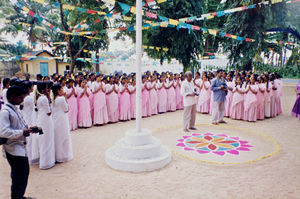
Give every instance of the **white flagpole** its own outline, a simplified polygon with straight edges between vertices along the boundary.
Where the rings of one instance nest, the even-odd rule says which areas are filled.
[[[136,0],[136,129],[138,133],[142,131],[141,127],[142,111],[142,102],[141,87],[142,81],[141,76],[142,76],[141,72],[142,56],[142,1],[140,0]]]

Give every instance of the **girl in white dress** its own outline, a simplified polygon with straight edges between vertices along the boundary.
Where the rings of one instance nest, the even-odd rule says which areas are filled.
[[[7,99],[6,95],[7,91],[10,86],[10,80],[9,78],[5,78],[3,79],[3,83],[2,94],[1,92],[3,103],[6,104],[8,102]]]
[[[151,78],[151,83],[150,82],[147,84],[151,84],[149,86],[150,90],[150,96],[151,110],[151,114],[154,115],[158,114],[158,99],[156,87],[157,78],[156,75],[153,75]]]
[[[52,87],[53,97],[54,95],[53,106],[53,114],[52,114],[54,126],[55,144],[55,156],[56,162],[65,162],[69,161],[74,158],[73,157],[72,144],[71,140],[69,123],[68,116],[68,105],[64,96],[64,93],[63,88],[60,84],[56,84]]]
[[[76,130],[78,126],[77,118],[78,112],[78,101],[76,89],[73,85],[74,81],[75,80],[69,79],[67,83],[67,86],[64,92],[66,93],[67,101],[69,108],[68,116],[69,118],[70,130]]]
[[[266,74],[265,79],[265,98],[264,102],[265,112],[265,118],[270,118],[271,116],[271,88],[272,90],[271,85],[269,81],[269,78]]]
[[[110,123],[114,123],[119,121],[119,108],[118,87],[115,83],[114,85],[115,79],[115,78],[111,76],[112,77],[107,77],[107,79],[108,83],[105,86],[106,96],[107,110],[108,114],[108,118]]]
[[[24,99],[22,110],[20,106],[22,116],[23,116],[25,123],[26,121],[27,126],[31,127],[34,126],[33,123],[34,102],[33,85],[33,83],[31,82],[26,82],[24,83],[27,91],[27,95]],[[28,136],[27,138],[26,136],[26,148],[29,161],[30,164],[32,161],[32,136]]]
[[[93,91],[94,99],[93,108],[94,112],[93,116],[95,117],[93,119],[94,125],[100,125],[107,124],[108,122],[108,117],[106,100],[105,89],[105,85],[102,81],[101,83],[101,76],[97,74],[96,81],[94,81],[92,86],[93,88],[92,93]]]
[[[198,94],[198,96],[195,96],[196,100],[196,105],[198,108],[199,104],[198,106],[199,99],[200,95],[199,97],[202,87],[201,88],[202,84],[202,80],[203,81],[199,72],[196,72],[195,77],[195,79],[193,80],[195,87],[196,91]]]
[[[134,119],[136,118],[136,81],[135,79],[131,79],[132,83],[133,84],[130,84],[128,88],[130,92],[130,100],[131,108],[130,106],[131,112],[131,118]]]
[[[163,113],[167,112],[167,93],[165,83],[166,85],[166,80],[164,75],[163,74],[160,78],[160,82],[158,82],[156,83],[158,99],[158,111],[159,113]]]
[[[91,93],[90,94],[89,89],[86,85],[86,80],[80,80],[80,87],[77,88],[78,98],[79,98],[78,103],[78,125],[79,127],[88,128],[92,126],[92,119],[91,115],[90,102],[89,98]]]
[[[47,84],[46,82],[40,82],[37,87],[37,92],[36,96],[37,104],[37,126],[43,129],[43,135],[39,135],[38,137],[38,141],[39,161],[40,169],[48,169],[54,166],[55,164],[55,155],[54,132],[54,126],[53,121],[51,115],[51,109],[50,105],[49,94]]]

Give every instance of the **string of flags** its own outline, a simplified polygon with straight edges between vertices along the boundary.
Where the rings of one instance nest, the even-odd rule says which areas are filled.
[[[270,43],[282,45],[291,45],[300,47],[300,44],[289,42],[282,41],[272,40],[264,40],[268,43]]]
[[[146,21],[143,25],[143,29],[148,29],[151,27],[155,28],[156,27],[174,27],[178,30],[181,28],[188,29],[189,31],[194,30],[200,30],[204,33],[210,34],[216,36],[220,36],[229,38],[241,41],[252,42],[256,41],[253,39],[244,37],[225,33],[219,30],[213,29],[209,29],[185,23],[182,21],[191,21],[191,18],[177,20],[158,15],[147,11],[143,11],[143,13],[147,18],[156,19],[160,20],[161,22]],[[30,16],[35,17],[40,21],[46,26],[63,34],[68,35],[77,35],[86,37],[92,39],[103,39],[92,36],[89,36],[100,32],[96,31],[81,31],[81,28],[85,20],[76,25],[75,31],[71,32],[62,31],[57,27],[47,21],[19,2],[17,2],[17,6],[30,15]],[[129,12],[135,14],[136,14],[136,6],[130,6],[126,4],[118,2],[118,3],[122,9],[122,14],[124,15]],[[243,10],[255,8],[254,3],[253,5],[247,6],[231,9],[224,11],[220,11],[218,12],[226,13],[234,12]],[[126,27],[113,28],[109,30],[102,30],[103,32],[108,31],[118,31],[116,30],[125,31],[123,30],[130,31],[135,31],[135,26],[130,26]],[[93,22],[98,23],[102,20],[111,17],[119,13],[106,13],[98,19]],[[86,12],[90,14],[97,14],[101,11],[93,11],[85,9]],[[222,14],[218,14],[216,11],[214,14],[210,13],[205,15],[222,16]],[[272,4],[282,2],[282,0],[272,0]],[[69,9],[78,9],[79,7],[69,7],[64,6],[64,8]],[[123,16],[124,20],[131,20],[131,17]],[[106,2],[116,2],[113,0],[103,0]],[[292,1],[288,1],[291,3],[295,2],[299,2],[300,0],[296,0]],[[160,47],[153,47],[157,50],[160,50]],[[56,7],[60,4],[56,3]],[[265,3],[264,1],[260,3]],[[99,14],[104,14],[103,12]]]
[[[83,12],[88,14],[92,14],[105,15],[106,13],[102,11],[100,11],[88,9],[83,8],[67,4],[64,4],[62,5],[63,9],[68,10],[76,10],[80,12]],[[164,3],[165,2],[169,2],[173,0],[156,0],[158,1],[152,0],[146,0],[146,2],[142,2],[143,6],[154,6],[158,4]],[[114,0],[102,0],[102,1],[111,5],[114,5],[116,1]],[[39,3],[43,5],[45,4],[45,1],[43,0],[31,0],[38,3]],[[52,4],[56,7],[60,7],[60,3],[56,2],[55,2]],[[108,6],[105,5],[101,6],[101,8],[102,9],[108,8],[106,7]]]
[[[11,57],[13,56],[6,54],[0,54],[0,60],[3,60],[8,61],[13,59],[14,60],[27,61],[31,61],[36,59],[41,60],[55,60],[70,59],[70,57],[45,57],[35,56],[34,54],[38,52],[36,51],[25,54]],[[103,53],[96,53],[95,51],[91,51],[84,49],[86,50],[83,50],[84,53],[88,53],[92,55],[92,58],[78,58],[75,60],[80,61],[89,61],[87,62],[97,63],[96,60],[95,55],[97,55],[100,61],[104,61],[107,59],[115,59],[116,57],[111,53],[101,52]],[[168,48],[158,47],[154,46],[150,46],[142,45],[143,49],[150,49],[160,51],[165,51],[165,52],[169,50]],[[31,43],[31,45],[45,44],[58,45],[65,45],[68,43],[66,42],[42,42],[38,43]]]
[[[98,32],[96,31],[92,31],[74,32],[68,32],[60,30],[59,27],[57,27],[47,21],[36,13],[31,10],[21,3],[19,2],[17,2],[16,5],[24,11],[31,16],[36,18],[44,25],[53,30],[61,33],[67,35],[75,35],[82,36],[93,39],[103,39],[101,38],[100,38],[88,36],[86,35],[92,35]],[[104,29],[103,31],[105,31]]]
[[[264,1],[257,4],[253,4],[251,5],[238,7],[220,11],[204,14],[203,14],[199,17],[195,16],[191,17],[188,17],[177,19],[182,22],[187,22],[187,23],[195,21],[199,21],[209,19],[211,19],[215,17],[219,17],[237,12],[243,11],[256,8],[258,6],[275,4],[283,2],[283,0],[271,0],[271,2],[267,1]],[[300,0],[288,0],[290,1],[286,1],[286,3],[293,3],[300,2]]]
[[[177,29],[182,28],[186,28],[190,30],[201,30],[205,33],[207,33],[212,34],[216,36],[218,32],[220,33],[217,35],[223,36],[241,41],[252,42],[256,41],[253,39],[247,38],[229,34],[218,31],[219,30],[213,30],[199,27],[199,26],[192,25],[162,16],[157,15],[157,14],[146,11],[144,11],[146,17],[151,18],[159,19],[164,22],[162,23],[152,23],[151,25],[147,24],[144,25],[144,29],[146,29],[151,26],[156,27],[160,26],[161,27],[172,27],[177,26]],[[41,21],[44,24],[50,28],[59,32],[66,35],[79,35],[84,36],[88,38],[98,39],[102,39],[89,36],[86,35],[89,34],[94,34],[98,32],[96,31],[95,31],[72,32],[72,33],[60,30],[59,28],[51,24],[35,13],[19,2],[17,2],[17,5],[31,16],[35,17]],[[136,7],[127,5],[127,4],[122,3],[118,2],[123,11],[122,14],[126,14],[130,12],[134,14],[136,13]],[[131,27],[120,27],[119,30],[135,31],[135,27],[133,26],[129,26]]]
[[[148,21],[148,24],[143,24],[143,29],[147,29],[151,27],[176,27],[177,29],[184,28],[188,29],[189,31],[194,30],[200,30],[204,33],[209,34],[216,36],[226,37],[229,38],[240,41],[251,42],[255,42],[255,39],[240,36],[227,33],[224,32],[220,30],[214,29],[209,29],[189,24],[162,16],[157,15],[154,13],[147,14],[148,12],[142,12],[146,14],[146,17],[151,18],[159,19],[163,22],[154,22]],[[134,14],[136,13],[136,9],[134,6],[130,6],[126,4],[117,2],[123,10],[123,14],[127,14],[129,12]],[[126,27],[128,28],[119,29],[121,30],[134,31],[134,27]],[[282,0],[272,0],[272,4],[278,3],[282,2]],[[285,44],[290,45],[298,45],[298,44],[287,42],[285,42]],[[287,1],[290,3],[300,2],[300,0],[295,0],[293,1]],[[265,40],[266,42],[273,43],[275,43],[271,41]],[[244,8],[238,8],[240,11],[240,9],[244,9],[247,7],[242,7]],[[253,4],[248,7],[253,8]]]
[[[211,34],[215,36],[219,35],[219,36],[231,38],[239,41],[254,42],[255,42],[255,40],[250,38],[243,37],[222,32],[223,31],[218,30],[203,28],[202,27],[189,24],[173,19],[158,15],[147,11],[143,13],[146,13],[146,17],[151,18],[153,18],[161,20],[163,22],[156,22],[149,24],[144,24],[143,27],[170,27],[177,27],[177,30],[181,28],[184,28],[190,30],[188,31],[195,30],[200,30],[204,32],[205,33]],[[134,14],[136,13],[136,9],[134,6],[130,6],[126,4],[118,2],[123,11],[122,14],[126,14],[129,12]],[[134,27],[131,27],[130,31],[134,31]],[[128,26],[127,29],[124,28],[123,30],[127,30],[128,31]],[[147,14],[147,13],[149,13],[151,14]]]

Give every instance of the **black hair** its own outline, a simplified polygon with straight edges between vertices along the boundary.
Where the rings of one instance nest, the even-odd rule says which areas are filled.
[[[217,74],[224,71],[223,69],[218,69],[217,72]]]
[[[10,79],[8,78],[4,78],[3,81],[3,87],[5,87],[10,83]]]
[[[24,89],[26,92],[27,94],[30,88],[31,89],[33,85],[33,82],[29,81],[24,81],[22,85]]]
[[[55,99],[58,95],[58,91],[63,87],[59,84],[55,84],[52,86],[52,90],[54,98]]]
[[[51,75],[51,79],[54,80],[54,77],[58,74],[54,73]]]
[[[7,93],[7,99],[10,99],[18,97],[22,95],[25,95],[26,93],[24,89],[22,87],[18,86],[10,86],[12,87],[8,88]]]
[[[68,79],[66,83],[68,84],[72,82],[74,82],[74,80],[70,78],[71,79]]]
[[[237,79],[240,79],[241,81],[240,89],[241,87],[242,89],[243,81],[241,76],[239,76],[236,80],[236,87],[238,84],[237,83]]]
[[[232,78],[235,76],[231,73],[228,73],[227,76],[230,76]]]
[[[36,77],[36,79],[42,80],[43,76],[41,74],[37,74]]]
[[[125,76],[124,75],[121,79],[121,81],[129,78]]]
[[[65,80],[67,79],[65,77],[61,77],[59,81],[60,85],[64,79]]]
[[[276,78],[277,79],[281,79],[283,77],[281,75],[276,72],[274,72],[274,74]]]
[[[78,83],[78,86],[81,87],[82,80],[83,82],[84,80],[85,79],[80,79]]]
[[[20,80],[17,78],[12,78],[10,81],[10,86],[19,85],[19,82],[16,82]]]
[[[47,89],[47,83],[45,82],[38,82],[37,87],[38,92],[41,93],[46,89]]]
[[[263,77],[262,76],[258,76],[257,78],[258,80],[261,79],[263,84],[265,81]]]
[[[275,79],[275,74],[271,74],[270,77],[270,81],[274,81]]]
[[[51,89],[54,83],[51,81],[47,81],[46,84],[48,89]]]

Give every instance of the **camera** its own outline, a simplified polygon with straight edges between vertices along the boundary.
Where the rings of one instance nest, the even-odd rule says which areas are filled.
[[[8,139],[6,138],[0,138],[0,145],[6,144]]]
[[[31,127],[32,132],[35,133],[39,133],[37,134],[42,135],[43,134],[43,130],[41,128],[37,127]]]
[[[194,89],[194,94],[197,96],[199,96],[198,92],[197,94],[197,89]]]

